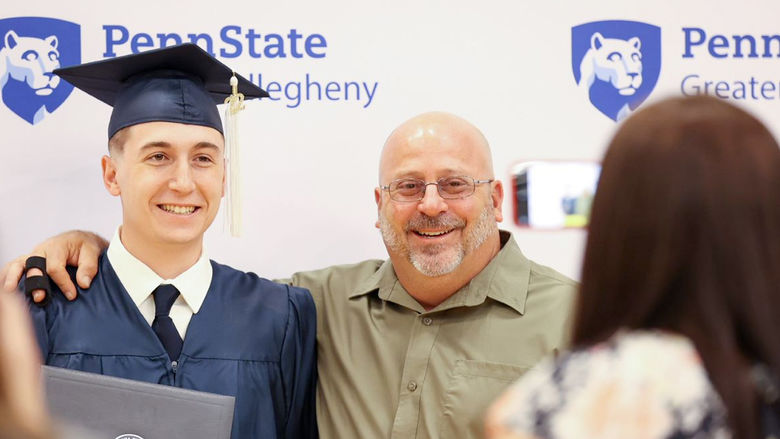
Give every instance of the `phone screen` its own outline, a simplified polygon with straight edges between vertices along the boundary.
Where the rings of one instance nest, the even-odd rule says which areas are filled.
[[[531,161],[516,164],[512,170],[514,194],[513,200],[516,224],[526,227],[548,229],[565,228],[581,228],[587,225],[593,198],[595,193],[601,168],[600,163],[590,162],[556,161]]]

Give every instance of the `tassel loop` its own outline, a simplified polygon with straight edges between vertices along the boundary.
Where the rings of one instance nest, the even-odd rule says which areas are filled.
[[[240,111],[245,108],[244,100],[245,98],[244,94],[238,92],[238,80],[233,71],[233,75],[230,79],[231,95],[226,98],[225,99],[224,103],[227,104],[227,110],[229,110],[230,114],[235,115]]]

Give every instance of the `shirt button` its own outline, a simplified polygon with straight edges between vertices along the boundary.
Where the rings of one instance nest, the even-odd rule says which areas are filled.
[[[432,324],[432,320],[430,317],[426,317],[422,319],[422,323],[426,326],[430,326]]]
[[[413,380],[408,383],[407,388],[410,392],[414,392],[417,388],[417,383]]]
[[[176,361],[172,361],[171,366],[173,372],[176,372],[178,367],[178,362]]]

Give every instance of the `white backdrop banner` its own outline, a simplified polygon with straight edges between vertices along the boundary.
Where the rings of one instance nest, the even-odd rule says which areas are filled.
[[[581,230],[531,230],[517,226],[512,217],[512,169],[518,162],[537,159],[598,161],[619,121],[650,101],[673,95],[710,94],[746,107],[765,121],[775,133],[780,123],[780,6],[774,0],[657,2],[412,1],[372,2],[350,0],[265,2],[150,1],[102,2],[40,0],[36,2],[6,2],[0,12],[0,120],[3,154],[0,163],[0,264],[26,251],[46,237],[68,229],[88,229],[109,237],[121,220],[120,203],[101,186],[100,157],[107,152],[106,129],[111,108],[50,75],[54,68],[186,42],[196,43],[270,93],[270,99],[249,103],[242,119],[245,236],[236,240],[223,231],[219,217],[207,235],[207,250],[213,259],[269,277],[285,277],[296,271],[386,256],[376,226],[376,208],[373,197],[379,152],[386,136],[400,122],[423,111],[440,110],[459,114],[481,128],[492,145],[497,175],[507,187],[504,228],[513,231],[527,256],[578,279],[585,232]]]

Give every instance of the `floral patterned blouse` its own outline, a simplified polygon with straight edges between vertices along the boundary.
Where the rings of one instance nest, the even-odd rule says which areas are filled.
[[[619,332],[607,342],[543,361],[515,384],[496,402],[489,412],[487,424],[487,438],[590,439],[687,439],[725,439],[731,437],[726,421],[724,406],[709,380],[699,357],[691,342],[683,337],[665,332]]]

